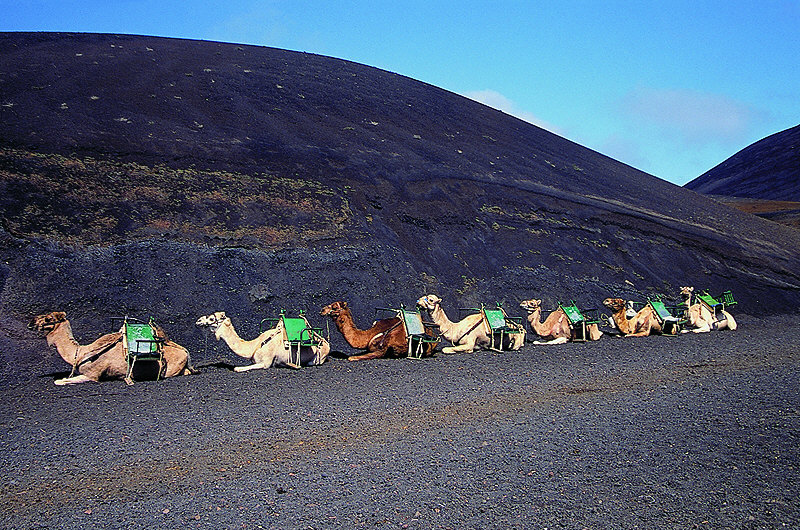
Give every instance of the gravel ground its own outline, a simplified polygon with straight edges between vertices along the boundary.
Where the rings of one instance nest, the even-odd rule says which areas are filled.
[[[742,317],[739,330],[674,338],[604,339],[596,343],[547,347],[530,344],[515,353],[482,352],[417,360],[380,360],[352,364],[336,358],[322,367],[234,373],[215,361],[239,362],[220,346],[194,359],[203,369],[199,375],[126,387],[121,381],[61,388],[53,385],[54,374],[37,374],[2,391],[0,465],[4,471],[0,512],[4,526],[16,528],[357,528],[779,528],[800,526],[800,453],[800,353],[796,344],[800,326],[786,316],[760,321]]]

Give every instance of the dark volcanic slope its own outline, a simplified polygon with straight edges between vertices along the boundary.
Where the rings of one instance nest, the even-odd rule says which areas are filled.
[[[685,187],[700,193],[757,199],[764,199],[782,201],[800,201],[800,125],[770,136],[752,144],[697,178],[686,184]]]
[[[138,36],[10,33],[0,34],[0,353],[44,363],[43,342],[23,330],[31,314],[58,309],[68,311],[77,333],[88,338],[106,329],[110,315],[157,316],[176,340],[194,348],[200,339],[192,324],[199,314],[226,309],[244,336],[253,335],[260,319],[283,308],[315,310],[337,298],[350,300],[358,323],[372,321],[374,307],[409,304],[426,292],[438,292],[450,308],[502,299],[513,312],[519,299],[541,297],[550,308],[558,300],[576,299],[582,306],[594,306],[610,294],[639,299],[654,293],[673,295],[685,283],[716,292],[733,288],[744,312],[794,312],[800,307],[800,233],[734,210],[693,192],[668,183],[478,103],[400,75],[336,59],[269,48]]]

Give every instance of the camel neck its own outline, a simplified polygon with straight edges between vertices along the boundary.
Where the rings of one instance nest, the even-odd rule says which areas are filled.
[[[55,347],[62,359],[73,366],[83,356],[80,350],[81,346],[74,338],[70,323],[67,319],[57,325],[47,336],[48,344]]]
[[[546,331],[541,321],[541,307],[539,307],[534,310],[528,315],[528,320],[531,327],[536,334],[540,336],[546,333]]]
[[[347,310],[341,310],[334,320],[337,328],[351,347],[360,349],[365,348],[368,342],[374,335],[374,333],[357,328],[354,322],[351,311]]]
[[[447,316],[445,312],[438,303],[430,313],[433,320],[439,327],[441,334],[448,340],[452,340],[449,336],[454,324]]]
[[[249,341],[244,340],[240,337],[231,323],[223,323],[215,332],[215,338],[224,340],[233,353],[241,357],[249,359],[254,357],[255,353],[260,346],[260,342],[259,338]]]
[[[630,323],[626,315],[626,310],[623,306],[623,308],[613,313],[613,317],[618,327],[621,332],[627,334],[631,332]]]

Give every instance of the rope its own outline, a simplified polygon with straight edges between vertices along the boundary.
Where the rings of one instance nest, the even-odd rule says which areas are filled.
[[[75,353],[74,360],[72,364],[72,369],[69,378],[72,378],[74,375],[78,365],[78,353],[81,345],[77,344],[75,349]]]
[[[480,320],[468,330],[460,337],[455,341],[451,341],[453,345],[457,345],[465,337],[475,329],[481,324],[483,323],[483,316]]]

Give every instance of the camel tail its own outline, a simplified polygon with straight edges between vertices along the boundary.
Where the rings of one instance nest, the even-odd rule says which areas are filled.
[[[184,348],[186,352],[186,363],[185,367],[183,371],[183,375],[192,375],[198,373],[198,370],[195,369],[192,364],[191,357],[190,353],[188,349]]]

